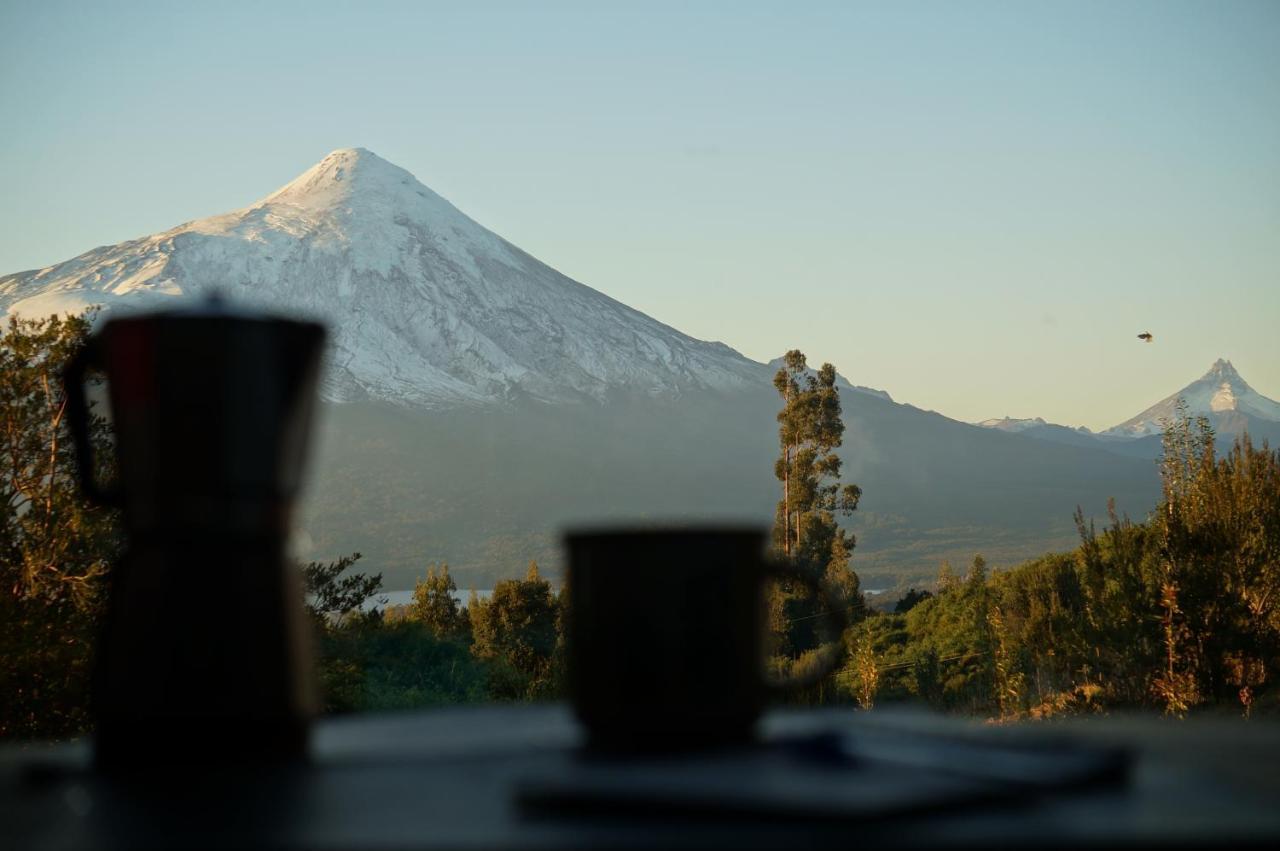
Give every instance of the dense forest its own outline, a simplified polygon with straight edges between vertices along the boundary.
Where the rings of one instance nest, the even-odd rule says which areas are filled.
[[[772,467],[781,491],[774,527],[774,554],[822,576],[849,613],[852,625],[840,636],[820,634],[821,609],[798,588],[778,585],[767,596],[773,672],[782,676],[815,665],[829,644],[843,644],[847,661],[832,677],[792,698],[802,704],[846,704],[860,709],[903,699],[981,718],[1013,720],[1142,708],[1175,716],[1208,711],[1254,716],[1275,711],[1280,650],[1280,452],[1244,440],[1220,452],[1208,423],[1182,413],[1165,428],[1161,465],[1162,499],[1149,516],[1137,522],[1114,512],[1101,531],[1077,512],[1078,547],[1006,569],[992,571],[980,555],[961,573],[943,564],[934,588],[909,590],[888,612],[867,607],[852,565],[856,542],[837,520],[857,508],[860,490],[839,480],[842,422],[833,366],[810,370],[800,352],[790,352],[774,383],[780,398],[779,455]],[[0,739],[70,736],[90,729],[88,686],[94,634],[103,611],[111,566],[123,550],[116,517],[85,502],[76,488],[59,379],[63,363],[85,341],[90,324],[83,318],[9,321],[0,346],[0,651]],[[407,606],[379,608],[380,575],[362,572],[359,553],[330,562],[302,565],[325,712],[355,712],[498,700],[550,700],[561,694],[566,596],[529,564],[524,578],[497,582],[488,598],[460,603],[447,564],[426,568]],[[109,465],[109,428],[96,419],[92,437]]]

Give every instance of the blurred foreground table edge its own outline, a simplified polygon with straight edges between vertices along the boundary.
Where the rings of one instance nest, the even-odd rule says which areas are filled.
[[[394,847],[648,847],[656,844],[707,847],[773,847],[779,844],[889,846],[1275,845],[1280,842],[1280,724],[1227,718],[1175,721],[1147,716],[1090,717],[1055,722],[988,725],[912,710],[777,709],[765,716],[758,748],[646,759],[591,759],[581,752],[582,737],[567,707],[560,704],[500,704],[321,719],[312,730],[311,759],[303,765],[213,767],[181,764],[104,777],[90,770],[90,742],[8,745],[0,749],[0,830],[5,848],[96,848],[153,846]],[[1022,754],[1125,753],[1125,772],[1086,783],[1034,789],[1017,774],[1039,765]]]

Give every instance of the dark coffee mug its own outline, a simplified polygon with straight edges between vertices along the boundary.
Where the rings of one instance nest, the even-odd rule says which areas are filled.
[[[669,530],[595,531],[568,533],[568,684],[572,702],[593,747],[611,750],[674,750],[749,741],[767,700],[779,693],[809,685],[830,673],[840,661],[839,642],[828,646],[823,664],[802,679],[771,683],[764,672],[765,586],[768,579],[789,579],[810,586],[824,602],[827,616],[837,638],[847,624],[846,606],[818,577],[765,555],[766,533],[756,528],[690,528]]]

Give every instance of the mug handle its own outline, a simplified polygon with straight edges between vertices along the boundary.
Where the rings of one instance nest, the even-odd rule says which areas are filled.
[[[820,652],[821,662],[818,668],[806,675],[775,681],[766,681],[766,689],[773,694],[778,695],[815,685],[833,671],[843,660],[845,653],[842,634],[849,625],[848,606],[836,605],[844,599],[822,579],[813,573],[781,560],[772,558],[766,561],[765,576],[769,578],[793,579],[811,588],[819,600],[825,600],[829,609],[822,613],[832,628],[837,640],[824,646]]]
[[[102,362],[96,338],[91,337],[81,350],[70,359],[63,371],[63,383],[67,407],[67,420],[75,450],[76,468],[81,490],[88,500],[101,506],[116,507],[121,502],[118,490],[101,486],[95,479],[96,464],[89,432],[89,409],[85,392],[85,377],[89,369],[102,369]]]

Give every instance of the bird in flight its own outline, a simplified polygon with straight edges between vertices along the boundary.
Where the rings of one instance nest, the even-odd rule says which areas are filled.
[[[1145,342],[1150,343],[1154,339],[1152,334],[1149,332],[1145,332],[1136,336]]]

